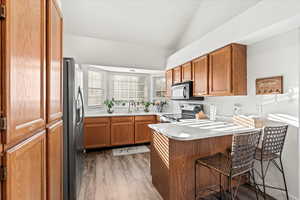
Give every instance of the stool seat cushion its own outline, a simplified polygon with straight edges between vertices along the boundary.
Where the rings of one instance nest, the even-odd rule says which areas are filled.
[[[247,166],[244,167],[240,167],[236,169],[233,168],[231,172],[232,160],[226,155],[222,153],[218,153],[211,156],[206,156],[208,157],[201,158],[196,161],[196,164],[199,164],[215,170],[220,173],[226,176],[230,176],[230,172],[232,177],[237,176],[244,173],[249,171],[249,167]]]

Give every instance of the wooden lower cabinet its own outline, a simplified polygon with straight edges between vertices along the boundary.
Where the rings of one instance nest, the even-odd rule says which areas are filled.
[[[133,117],[123,117],[124,121],[122,121],[121,117],[115,117],[117,118],[112,118],[111,127],[111,145],[113,146],[117,145],[121,145],[134,144],[134,122]]]
[[[104,118],[86,118],[84,124],[84,141],[85,147],[86,149],[95,148],[107,147],[111,145],[110,138],[110,118],[106,117]]]
[[[46,200],[46,138],[45,131],[41,131],[25,141],[6,151],[4,155],[4,163],[7,168],[7,173],[8,175],[6,181],[4,181],[4,200]]]
[[[149,143],[151,140],[151,129],[147,126],[150,124],[155,124],[156,122],[156,117],[154,116],[136,116],[135,119],[135,144],[144,143]]]
[[[63,178],[62,180],[63,174],[63,170],[62,172],[63,166],[63,123],[64,122],[60,121],[47,128],[47,200],[62,200],[63,198],[63,184],[62,186]]]
[[[148,125],[157,123],[157,117],[154,115],[145,115],[143,116],[136,116],[96,117],[89,117],[85,118],[84,125],[84,141],[86,149],[99,148],[115,146],[127,145],[134,144],[149,143],[151,140],[151,131]]]

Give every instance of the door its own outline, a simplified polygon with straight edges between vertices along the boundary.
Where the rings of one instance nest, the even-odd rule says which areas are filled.
[[[110,119],[108,118],[87,118],[85,119],[84,128],[84,140],[85,148],[97,148],[106,147],[110,146]]]
[[[182,82],[191,81],[192,79],[192,66],[191,62],[189,62],[183,65],[182,66]]]
[[[5,85],[4,94],[4,114],[7,118],[8,125],[5,136],[6,149],[29,137],[38,131],[45,127],[45,26],[45,0],[6,0],[6,18],[3,22],[5,47],[4,46],[5,71],[3,75]]]
[[[181,66],[174,68],[173,71],[173,84],[180,83],[181,83],[182,79],[182,75],[181,72],[182,74],[181,67]]]
[[[26,140],[20,144],[12,148],[5,152],[5,156],[4,161],[7,168],[7,179],[4,183],[4,195],[6,200],[46,200],[46,144],[45,131],[43,131]]]
[[[167,70],[166,73],[166,97],[171,97],[171,89],[173,82],[173,77],[172,73],[173,75],[173,70],[171,69],[169,70]]]
[[[0,90],[0,117],[2,117],[4,116],[3,105],[2,106],[3,101],[2,100],[4,96],[3,95],[3,90],[2,92],[3,86],[2,87],[4,78],[3,74],[5,67],[4,69],[5,63],[4,65],[2,56],[0,56]],[[0,55],[2,55],[4,54],[3,48],[3,44],[2,44],[5,38],[3,36],[3,31],[2,33],[4,23],[3,20],[5,20],[0,18]],[[1,129],[0,131],[1,136],[0,139],[0,153],[4,152],[3,151],[3,146],[2,137],[3,133]],[[1,196],[1,182],[0,185],[0,200],[2,199]],[[2,158],[0,156],[0,163]],[[2,0],[0,0],[0,3],[2,3]]]
[[[62,116],[62,25],[63,23],[61,13],[59,8],[56,4],[56,0],[49,0],[47,7],[47,17],[48,21],[47,26],[47,50],[48,48],[47,55],[47,124],[57,120],[60,120]]]
[[[205,56],[201,57],[192,61],[193,75],[193,96],[198,96],[207,95],[209,91],[208,90],[208,81],[209,73],[208,56]]]
[[[112,117],[111,120],[111,145],[121,145],[134,144],[134,117]]]
[[[63,162],[62,164],[63,158],[63,125],[62,121],[60,121],[47,128],[47,200],[62,200],[63,190],[62,180],[63,174]]]
[[[232,89],[232,78],[231,51],[231,46],[228,46],[209,54],[209,65],[210,83],[209,87],[210,89],[209,93],[212,95],[218,95],[222,96],[231,95]]]
[[[155,121],[136,121],[135,124],[135,142],[136,144],[141,143],[147,143],[151,141],[151,129],[147,126],[150,124],[154,124],[157,122]]]
[[[135,116],[135,143],[147,143],[151,141],[151,129],[147,126],[150,124],[155,124],[156,122],[156,116],[152,115],[148,115],[150,116]]]

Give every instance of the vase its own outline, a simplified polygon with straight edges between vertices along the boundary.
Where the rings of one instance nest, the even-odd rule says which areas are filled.
[[[145,113],[146,112],[149,112],[149,108],[144,108]]]
[[[113,109],[114,108],[107,108],[107,112],[110,114],[112,114],[114,112]]]

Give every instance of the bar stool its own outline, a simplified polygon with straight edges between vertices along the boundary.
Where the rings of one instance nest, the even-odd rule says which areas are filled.
[[[226,197],[226,191],[224,192],[221,179],[222,175],[227,177],[228,183],[228,188],[231,200],[237,199],[237,195],[238,191],[241,181],[242,176],[247,175],[248,179],[252,178],[255,184],[255,178],[249,173],[253,170],[253,166],[255,159],[255,152],[260,139],[261,132],[260,130],[256,130],[250,132],[238,134],[233,135],[232,144],[232,149],[230,154],[226,155],[222,153],[218,153],[214,155],[202,158],[196,160],[195,169],[195,175],[197,178],[197,165],[201,165],[208,168],[216,171],[219,175],[219,185],[220,195],[218,198],[222,199],[223,193]],[[238,177],[238,184],[234,192],[233,189],[232,180]],[[196,188],[195,196],[196,200],[200,197]],[[258,199],[258,195],[255,189],[256,194],[256,198]],[[195,180],[195,188],[197,187],[197,183]],[[203,190],[209,190],[207,187]]]
[[[256,186],[258,185],[263,187],[263,196],[265,200],[266,198],[266,188],[269,188],[277,190],[285,191],[286,195],[286,198],[289,200],[288,192],[285,175],[282,162],[282,153],[287,132],[288,128],[288,125],[283,125],[285,126],[267,127],[264,128],[263,137],[261,148],[257,148],[256,153],[255,159],[260,162],[260,168],[261,172],[260,173],[255,169],[258,175],[262,180],[262,184],[256,184]],[[284,184],[284,188],[275,187],[270,185],[266,185],[265,182],[265,178],[266,176],[271,162],[272,162],[282,175]],[[265,170],[264,168],[264,162],[267,162],[267,166]],[[279,165],[277,161],[275,160],[279,159]]]

